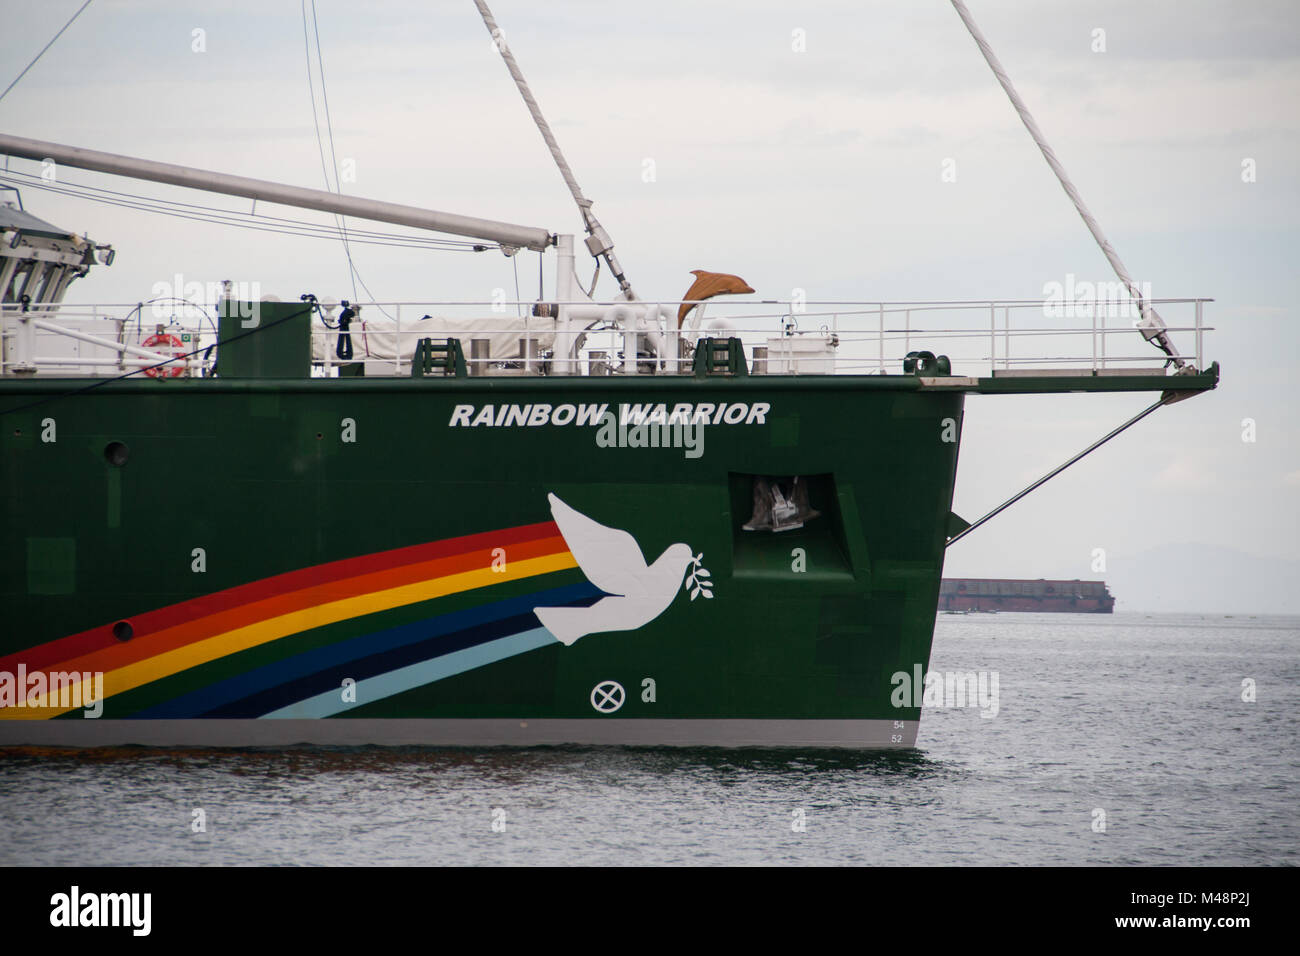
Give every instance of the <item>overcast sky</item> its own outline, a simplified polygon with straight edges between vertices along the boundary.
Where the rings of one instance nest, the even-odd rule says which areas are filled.
[[[1114,278],[947,0],[641,3],[494,0],[492,7],[575,171],[643,297],[680,298],[695,267],[742,274],[761,296],[864,300],[1037,298],[1049,282]],[[1144,2],[969,0],[969,7],[1120,255],[1157,298],[1208,296],[1206,354],[1224,367],[1218,392],[1164,409],[953,548],[947,575],[1106,578],[1124,609],[1300,613],[1300,436],[1294,391],[1298,345],[1300,5],[1292,1]],[[0,104],[0,129],[21,135],[318,188],[324,186],[308,90],[300,3],[95,2]],[[356,164],[350,194],[579,233],[579,218],[471,2],[316,2],[338,156]],[[352,294],[340,244],[208,226],[27,190],[28,211],[118,248],[117,262],[73,286],[69,302],[136,302],[174,273],[202,282],[242,278],[280,296]],[[972,520],[1149,403],[1151,395],[968,399],[955,511]],[[512,263],[500,256],[356,248],[356,265],[381,300],[488,298],[497,287],[513,290]],[[9,3],[0,35],[0,84],[7,85],[81,2]],[[242,210],[248,203],[69,170],[66,180]],[[536,255],[520,260],[524,298],[536,293]],[[1095,548],[1106,549],[1106,572],[1092,572]],[[1244,418],[1255,420],[1256,442],[1242,441]],[[942,181],[945,160],[953,160],[956,182]]]

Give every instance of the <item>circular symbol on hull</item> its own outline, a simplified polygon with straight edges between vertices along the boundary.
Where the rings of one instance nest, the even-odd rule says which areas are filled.
[[[616,681],[603,681],[595,686],[592,691],[590,700],[593,708],[602,713],[608,714],[619,710],[625,701],[625,691],[622,685]]]

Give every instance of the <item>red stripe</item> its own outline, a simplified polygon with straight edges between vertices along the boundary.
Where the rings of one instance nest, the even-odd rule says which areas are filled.
[[[421,544],[337,561],[288,572],[129,617],[137,633],[151,633],[245,604],[359,575],[455,555],[463,552],[504,546],[559,535],[558,527],[550,521]],[[0,671],[14,672],[21,661],[31,671],[120,644],[106,624],[58,639],[0,658]]]
[[[349,578],[324,586],[313,586],[259,601],[237,605],[211,616],[198,618],[161,631],[139,632],[130,642],[113,641],[111,645],[84,656],[60,662],[45,669],[64,671],[111,671],[208,638],[225,631],[337,600],[476,569],[491,567],[492,555],[489,549],[481,548],[474,551]],[[563,538],[556,536],[533,541],[515,542],[510,549],[511,561],[518,561],[568,551]]]

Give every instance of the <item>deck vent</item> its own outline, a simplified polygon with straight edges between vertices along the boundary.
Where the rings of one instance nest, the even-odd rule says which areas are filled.
[[[746,376],[749,374],[743,344],[740,338],[732,337],[727,339],[704,338],[697,343],[694,355],[693,374],[698,377],[713,375]]]
[[[466,377],[466,363],[460,341],[455,338],[440,340],[429,338],[423,338],[418,343],[412,360],[411,377],[421,377],[441,375],[460,377]]]

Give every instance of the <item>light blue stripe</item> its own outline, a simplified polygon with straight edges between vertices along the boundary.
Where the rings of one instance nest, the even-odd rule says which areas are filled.
[[[370,703],[439,680],[552,644],[557,640],[546,628],[537,628],[457,651],[360,681],[356,686],[356,704],[342,702],[342,688],[329,691],[262,715],[270,719],[290,718],[295,719],[328,717],[364,703]]]

